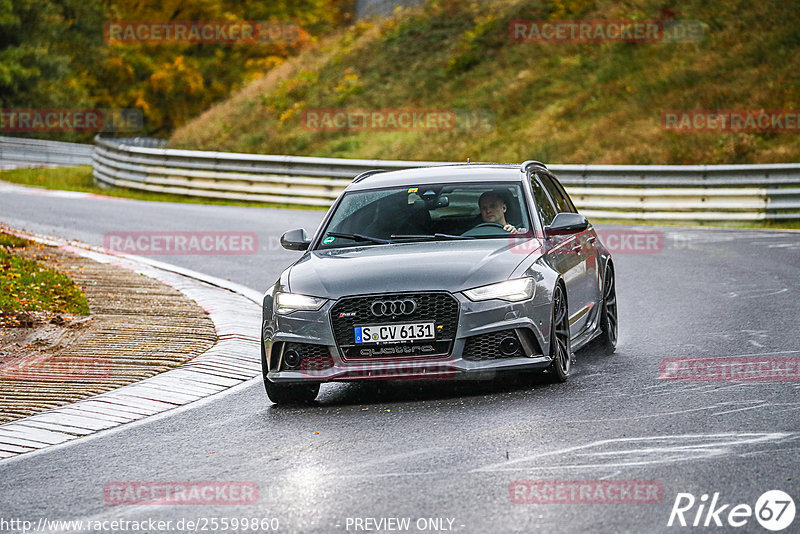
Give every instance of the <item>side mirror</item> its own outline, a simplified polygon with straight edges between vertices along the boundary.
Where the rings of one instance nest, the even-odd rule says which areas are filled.
[[[582,232],[588,228],[589,223],[585,216],[580,214],[563,212],[557,214],[550,225],[545,228],[547,234],[565,234]]]
[[[288,250],[296,250],[300,251],[307,250],[311,241],[308,236],[306,231],[303,229],[294,229],[284,233],[280,240],[281,246]]]

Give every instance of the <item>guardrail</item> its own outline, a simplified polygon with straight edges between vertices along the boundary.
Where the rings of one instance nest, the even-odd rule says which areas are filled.
[[[92,154],[94,150],[94,146],[90,144],[84,144],[52,141],[15,137],[0,136],[0,167],[5,168],[33,166],[53,166],[86,165],[91,164]]]
[[[554,165],[548,166],[566,187],[576,204],[586,216],[619,219],[737,221],[779,219],[800,219],[800,164],[767,164],[758,165],[629,166],[625,165]],[[94,177],[98,183],[143,190],[221,199],[256,201],[311,206],[329,206],[355,175],[370,169],[400,169],[444,165],[448,162],[390,161],[263,155],[170,149],[147,146],[145,140],[104,139],[98,137],[93,157]]]

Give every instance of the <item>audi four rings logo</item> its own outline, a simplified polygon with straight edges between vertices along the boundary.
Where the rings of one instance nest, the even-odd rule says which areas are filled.
[[[417,307],[417,303],[411,299],[404,299],[402,300],[380,300],[372,303],[371,308],[373,315],[378,316],[409,315],[415,311]]]

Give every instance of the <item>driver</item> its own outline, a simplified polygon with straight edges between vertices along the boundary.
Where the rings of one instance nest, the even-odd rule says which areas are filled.
[[[478,202],[483,223],[494,223],[500,225],[506,231],[513,234],[522,233],[524,232],[516,228],[505,220],[505,214],[507,210],[507,206],[505,202],[498,193],[491,191],[487,191],[480,196]]]

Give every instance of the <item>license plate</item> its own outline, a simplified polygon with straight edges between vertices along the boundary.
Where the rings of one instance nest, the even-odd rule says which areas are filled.
[[[395,324],[364,326],[358,326],[354,327],[355,343],[385,343],[409,341],[430,340],[435,340],[435,331],[433,322],[426,322],[424,323],[417,323]]]

